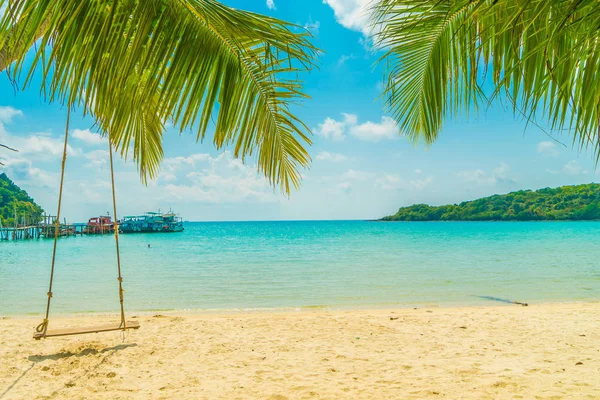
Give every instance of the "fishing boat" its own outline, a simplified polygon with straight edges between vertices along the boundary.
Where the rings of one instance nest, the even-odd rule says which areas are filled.
[[[121,220],[119,225],[121,233],[157,233],[180,232],[184,230],[182,219],[170,210],[168,213],[163,213],[159,212],[147,212],[141,216],[126,216]]]
[[[114,224],[110,216],[101,216],[97,217],[93,217],[89,219],[87,224],[83,230],[83,234],[110,234],[114,233]]]

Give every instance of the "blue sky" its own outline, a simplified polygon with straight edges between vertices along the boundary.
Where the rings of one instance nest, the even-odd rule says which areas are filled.
[[[229,151],[217,152],[210,143],[196,143],[193,135],[168,128],[165,140],[165,159],[160,176],[146,187],[140,182],[134,162],[119,160],[116,165],[117,195],[120,215],[173,208],[187,220],[361,219],[379,217],[395,212],[398,207],[419,202],[435,205],[458,202],[496,193],[592,182],[599,180],[592,153],[572,148],[569,135],[550,138],[544,132],[517,119],[500,103],[479,113],[447,122],[438,141],[432,146],[414,145],[399,135],[393,120],[383,112],[383,104],[377,100],[381,90],[382,70],[374,65],[379,54],[373,54],[365,40],[365,6],[370,0],[226,0],[227,5],[273,16],[296,23],[311,30],[315,36],[315,44],[324,51],[318,69],[304,75],[305,90],[312,98],[293,110],[314,131],[313,144],[309,151],[313,159],[310,169],[303,171],[303,186],[288,198],[268,186],[251,161],[246,166],[233,159]],[[16,91],[4,73],[0,78],[0,141],[21,149],[19,153],[0,152],[0,158],[7,166],[0,168],[49,212],[56,213],[61,150],[66,112],[60,105],[44,102],[35,83],[24,92]],[[63,215],[70,221],[82,221],[111,209],[107,144],[92,128],[93,121],[79,114],[73,117],[65,187]]]

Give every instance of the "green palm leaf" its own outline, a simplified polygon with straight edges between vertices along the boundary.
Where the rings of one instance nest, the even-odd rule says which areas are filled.
[[[11,70],[14,78],[25,75],[25,84],[29,84],[34,68],[40,68],[45,78],[41,90],[51,101],[57,100],[70,106],[82,105],[85,111],[94,115],[102,132],[108,135],[112,144],[125,156],[132,150],[143,179],[156,176],[162,157],[162,136],[165,121],[172,121],[182,131],[195,129],[198,140],[204,139],[211,121],[216,125],[212,140],[216,147],[233,146],[235,156],[244,159],[254,155],[259,168],[273,184],[277,184],[286,192],[300,183],[299,168],[308,166],[310,158],[303,145],[310,144],[309,129],[290,112],[290,105],[306,96],[296,75],[313,67],[317,51],[308,40],[308,33],[294,33],[295,26],[273,18],[229,8],[213,0],[0,0],[9,6],[0,24],[0,70],[8,66],[9,61],[16,60]],[[24,56],[40,37],[33,64],[26,64]]]
[[[373,24],[379,29],[375,41],[387,51],[381,61],[385,64],[387,79],[384,95],[387,106],[399,122],[401,129],[415,140],[422,139],[429,143],[436,139],[446,118],[468,110],[484,97],[483,85],[491,81],[494,88],[487,101],[501,95],[512,102],[515,113],[523,115],[530,121],[536,123],[538,117],[546,120],[554,131],[567,130],[572,132],[574,140],[582,146],[594,145],[597,151],[600,115],[600,84],[598,80],[600,3],[590,0],[380,0],[375,7]]]
[[[0,144],[0,148],[6,149],[14,152],[15,152],[19,151],[8,146],[1,143]],[[0,166],[4,166],[5,165],[1,160],[0,162]]]

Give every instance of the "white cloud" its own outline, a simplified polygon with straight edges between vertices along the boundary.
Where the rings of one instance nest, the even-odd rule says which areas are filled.
[[[538,144],[537,148],[537,152],[544,155],[554,157],[558,156],[560,153],[555,143],[551,141],[543,141]]]
[[[388,174],[380,178],[377,178],[375,182],[375,187],[385,190],[392,190],[397,189],[400,187],[401,181],[400,177],[396,175],[392,175]]]
[[[43,158],[54,158],[62,156],[64,148],[64,143],[63,139],[54,138],[40,135],[41,134],[37,134],[30,137],[24,138],[12,136],[10,143],[23,154],[35,154]],[[70,156],[79,156],[81,152],[67,144],[67,154]]]
[[[348,114],[344,114],[345,116],[344,121],[337,121],[332,118],[327,117],[323,123],[318,124],[318,127],[312,130],[314,133],[323,137],[330,140],[337,141],[343,140],[344,136],[345,126],[351,121],[348,121]]]
[[[257,173],[255,166],[246,166],[239,159],[235,159],[230,152],[227,151],[216,157],[201,153],[195,154],[188,157],[180,157],[164,160],[172,168],[160,174],[165,181],[176,181],[180,176],[174,171],[180,171],[188,182],[178,185],[170,183],[163,188],[162,193],[168,198],[187,203],[196,203],[200,202],[216,204],[250,202],[270,203],[279,201],[280,197],[269,184],[266,178]],[[196,163],[202,163],[201,167]]]
[[[91,132],[89,129],[82,130],[78,129],[74,129],[72,135],[73,137],[88,144],[94,145],[103,144],[107,142],[106,138],[102,137],[100,134]]]
[[[305,23],[304,28],[305,29],[314,35],[319,35],[320,23],[319,21],[312,22],[314,21],[310,20],[309,21]]]
[[[105,150],[96,150],[84,154],[84,158],[90,161],[86,166],[93,167],[103,167],[107,165],[110,157],[109,151]]]
[[[408,180],[403,179],[399,176],[394,174],[386,174],[376,179],[374,184],[375,188],[383,190],[396,190],[419,191],[423,189],[430,184],[433,180],[433,176],[428,176],[424,178],[420,179],[416,179]]]
[[[58,173],[51,173],[33,166],[31,160],[20,158],[7,158],[9,159],[3,160],[4,166],[0,166],[0,169],[5,171],[14,181],[17,181],[30,187],[38,187],[46,189],[54,189],[58,187]]]
[[[336,21],[346,28],[361,32],[366,36],[370,36],[370,30],[368,26],[369,16],[369,10],[372,4],[372,0],[323,0],[323,3],[328,5],[333,9]]]
[[[421,190],[427,186],[433,181],[433,176],[429,176],[423,179],[416,179],[412,180],[409,182],[411,187],[415,189]]]
[[[106,203],[109,197],[111,192],[111,183],[106,180],[96,180],[91,181],[81,182],[77,185],[79,189],[79,193],[82,198],[85,198],[86,203],[104,207],[109,207],[110,203]]]
[[[513,184],[517,182],[512,176],[511,178],[510,167],[505,163],[501,163],[498,167],[494,168],[490,174],[480,169],[468,171],[462,171],[457,174],[459,178],[467,182],[471,183],[487,185],[506,184]]]
[[[13,118],[17,116],[23,116],[22,111],[9,106],[0,106],[0,138],[4,142],[0,141],[0,143],[14,147],[14,143],[11,143],[8,137],[7,138],[8,134],[5,128],[4,124],[8,124],[12,122]]]
[[[23,116],[23,112],[22,111],[9,106],[0,106],[0,124],[5,123],[11,123],[13,118],[16,116]]]
[[[584,169],[576,160],[572,160],[567,163],[564,166],[562,170],[565,173],[572,176],[587,175],[589,171]]]
[[[392,118],[383,116],[380,123],[376,123],[369,121],[359,125],[352,126],[350,129],[350,134],[363,141],[378,142],[385,139],[389,140],[396,138],[398,129],[396,123]]]
[[[177,178],[176,174],[169,172],[165,171],[161,171],[159,175],[158,179],[163,181],[166,182],[172,182],[177,180]]]
[[[38,159],[45,160],[61,157],[64,149],[64,139],[51,137],[49,133],[41,132],[28,134],[28,136],[15,135],[8,132],[4,127],[3,123],[10,123],[14,117],[23,115],[22,112],[11,107],[0,107],[0,142],[18,150],[21,155],[31,154],[35,154]],[[70,156],[80,156],[80,150],[67,145],[67,154]]]
[[[318,154],[317,154],[316,158],[317,160],[333,162],[340,162],[344,161],[348,158],[347,157],[341,154],[337,153],[330,153],[326,151],[323,151]]]
[[[274,0],[266,0],[266,4],[268,8],[272,10],[276,10],[276,6],[275,5]]]
[[[373,177],[373,174],[368,172],[350,169],[345,173],[343,175],[343,179],[348,180],[362,181],[370,179]]]
[[[557,175],[563,173],[567,175],[574,176],[579,176],[586,175],[590,172],[585,169],[575,160],[571,160],[564,165],[560,170],[556,170],[548,169],[546,171],[552,174]]]
[[[170,171],[174,171],[178,169],[183,166],[194,166],[198,163],[211,161],[212,157],[208,154],[204,153],[196,153],[187,157],[177,156],[179,157],[167,158],[163,160],[163,166]]]
[[[457,174],[462,179],[468,182],[475,183],[494,183],[494,179],[486,174],[484,170],[478,169],[474,170],[462,171]]]
[[[339,189],[343,192],[347,193],[352,191],[352,186],[351,184],[347,182],[344,182],[337,185],[338,189]]]
[[[516,180],[511,177],[510,168],[507,163],[502,163],[497,167],[493,170],[492,174],[494,178],[495,178],[497,183],[511,183],[511,184],[516,182]]]
[[[338,60],[337,65],[338,68],[342,66],[349,60],[355,59],[356,58],[353,53],[348,55],[342,54]]]
[[[347,125],[352,126],[357,124],[358,120],[358,118],[356,114],[346,113],[343,112],[341,113],[344,117],[344,123]]]
[[[396,123],[392,118],[384,116],[379,123],[368,121],[358,125],[358,118],[356,114],[345,113],[341,113],[344,118],[340,121],[327,117],[324,122],[318,125],[318,127],[313,129],[314,133],[328,139],[335,141],[339,141],[343,140],[347,132],[358,139],[363,141],[378,142],[382,140],[388,140],[395,139],[398,135],[397,133],[398,129]]]

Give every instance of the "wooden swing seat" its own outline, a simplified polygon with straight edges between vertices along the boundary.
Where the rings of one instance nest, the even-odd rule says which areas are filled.
[[[43,338],[65,336],[93,333],[116,331],[123,331],[131,329],[140,329],[140,324],[136,321],[128,321],[125,328],[120,324],[112,324],[95,326],[91,327],[75,328],[69,328],[49,330],[45,332],[35,332],[33,338],[39,340]]]

